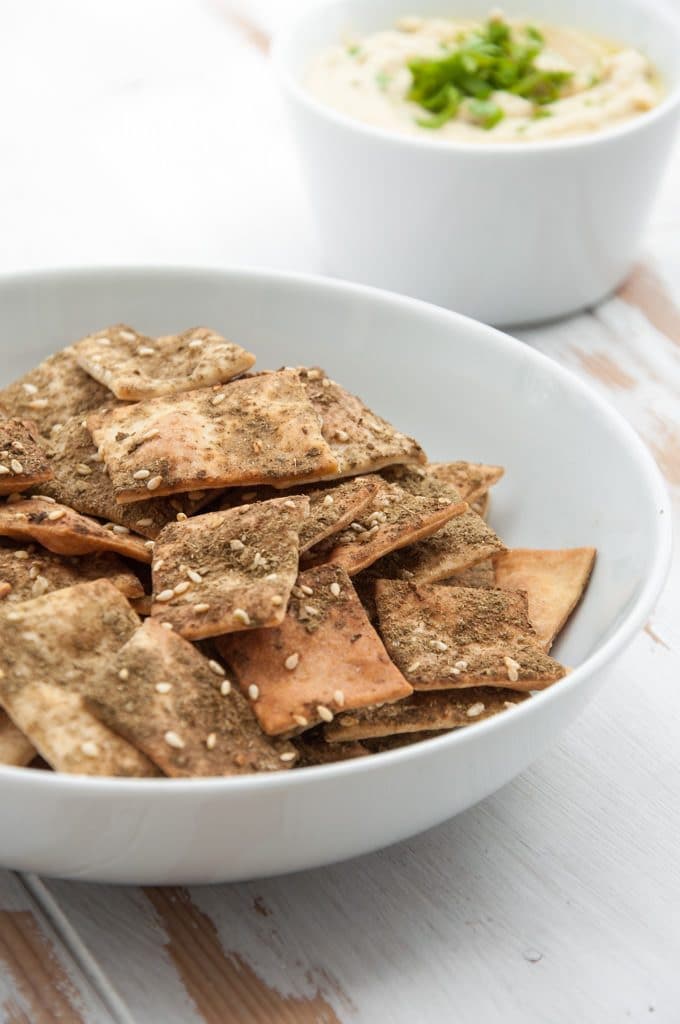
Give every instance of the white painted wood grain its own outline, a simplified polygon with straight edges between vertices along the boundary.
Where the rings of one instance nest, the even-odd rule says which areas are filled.
[[[639,635],[614,676],[558,746],[508,787],[450,823],[387,851],[331,868],[267,882],[191,891],[197,914],[215,923],[227,965],[251,966],[266,988],[282,995],[271,1020],[336,1020],[361,1024],[606,1024],[680,1021],[680,763],[677,738],[680,731],[680,565],[676,556],[671,582],[651,621],[651,632]],[[3,108],[3,160],[0,164],[0,269],[52,264],[132,262],[248,263],[317,270],[313,226],[266,59],[231,16],[236,6],[225,0],[122,0],[102,6],[79,0],[29,0],[0,7],[0,89],[13,100]],[[87,1022],[128,1018],[144,1024],[194,1024],[203,1018],[171,955],[167,924],[140,890],[48,882],[33,891],[65,938],[58,955],[79,991],[88,991]],[[680,525],[680,481],[673,477],[674,442],[680,433],[680,350],[638,309],[618,297],[591,314],[522,334],[527,341],[594,383],[658,449],[674,490],[676,525]],[[680,159],[678,154],[659,198],[645,244],[645,257],[680,305]],[[254,0],[240,10],[266,29],[301,0]],[[24,887],[0,874],[0,907],[34,907]],[[214,1012],[230,1024],[235,1006],[222,994]],[[0,963],[0,1008],[11,987]],[[109,1011],[96,1001],[95,987],[107,994]],[[240,1009],[240,1024],[256,1019]]]

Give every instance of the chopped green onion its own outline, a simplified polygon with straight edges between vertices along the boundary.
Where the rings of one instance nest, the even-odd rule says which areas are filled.
[[[466,110],[472,120],[486,130],[492,129],[504,116],[504,112],[494,101],[475,99],[469,99],[466,104]]]
[[[376,82],[381,90],[385,90],[391,82],[391,76],[384,72],[378,72],[375,77]]]

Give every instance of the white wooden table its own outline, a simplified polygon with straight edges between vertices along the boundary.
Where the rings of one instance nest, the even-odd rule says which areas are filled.
[[[188,890],[138,890],[65,883],[0,872],[0,1023],[230,1024],[320,1022],[327,1024],[519,1024],[601,1024],[680,1021],[680,630],[678,561],[659,607],[611,682],[558,745],[514,783],[462,816],[395,848],[331,868],[265,882]],[[125,0],[94,4],[85,0],[8,0],[0,6],[0,93],[3,97],[0,173],[0,269],[73,264],[144,262],[269,265],[293,269],[318,269],[311,219],[266,58],[267,30],[297,0],[251,2],[240,16],[223,0]],[[576,318],[522,334],[527,341],[592,381],[631,421],[652,449],[680,506],[680,153],[655,212],[639,267],[617,297]]]

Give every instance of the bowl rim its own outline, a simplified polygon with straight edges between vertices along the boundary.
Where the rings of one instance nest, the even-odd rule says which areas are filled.
[[[570,370],[525,343],[493,327],[425,301],[370,286],[312,274],[246,266],[220,267],[173,265],[120,265],[43,269],[0,274],[0,294],[9,287],[83,279],[104,279],[109,277],[190,279],[212,277],[233,282],[258,282],[265,286],[281,286],[303,294],[311,289],[340,296],[354,296],[367,303],[380,302],[445,324],[458,324],[476,342],[475,336],[484,338],[493,351],[510,349],[535,365],[541,366],[591,403],[621,439],[639,471],[656,511],[653,552],[642,589],[609,638],[558,684],[537,693],[511,710],[511,716],[538,714],[548,703],[561,700],[560,694],[582,686],[623,651],[645,622],[663,587],[670,568],[672,548],[672,522],[670,497],[657,464],[636,431],[604,397]],[[341,777],[388,769],[393,765],[415,760],[453,744],[461,746],[510,727],[505,713],[428,740],[372,756],[295,770],[230,777],[168,778],[151,779],[104,777],[42,771],[18,766],[0,765],[0,794],[5,786],[16,789],[47,787],[50,792],[86,790],[115,797],[164,800],[183,794],[235,796],[254,790],[322,784]]]
[[[668,88],[667,93],[655,107],[636,115],[617,125],[609,126],[597,131],[560,138],[498,143],[494,144],[442,139],[425,135],[410,135],[372,125],[343,113],[324,103],[307,90],[291,68],[286,53],[308,20],[322,17],[325,11],[346,6],[349,0],[318,0],[314,3],[308,2],[303,9],[289,19],[274,33],[270,53],[275,72],[282,90],[308,112],[335,125],[340,129],[393,146],[404,145],[440,154],[453,153],[458,161],[464,153],[473,156],[492,154],[508,159],[517,158],[519,154],[534,153],[562,153],[566,150],[597,147],[640,131],[676,113],[680,107],[680,78]],[[668,9],[660,8],[650,10],[645,7],[644,13],[674,34],[680,47],[680,16]],[[630,6],[643,11],[637,0],[624,0]]]

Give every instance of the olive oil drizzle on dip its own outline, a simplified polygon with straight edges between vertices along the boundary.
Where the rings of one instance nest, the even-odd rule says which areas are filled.
[[[492,12],[485,23],[409,16],[398,19],[395,28],[354,39],[320,52],[309,66],[306,88],[324,103],[363,122],[392,131],[450,141],[504,142],[558,138],[601,131],[654,107],[662,98],[662,86],[653,66],[638,50],[610,43],[575,30],[507,19],[499,12]]]

